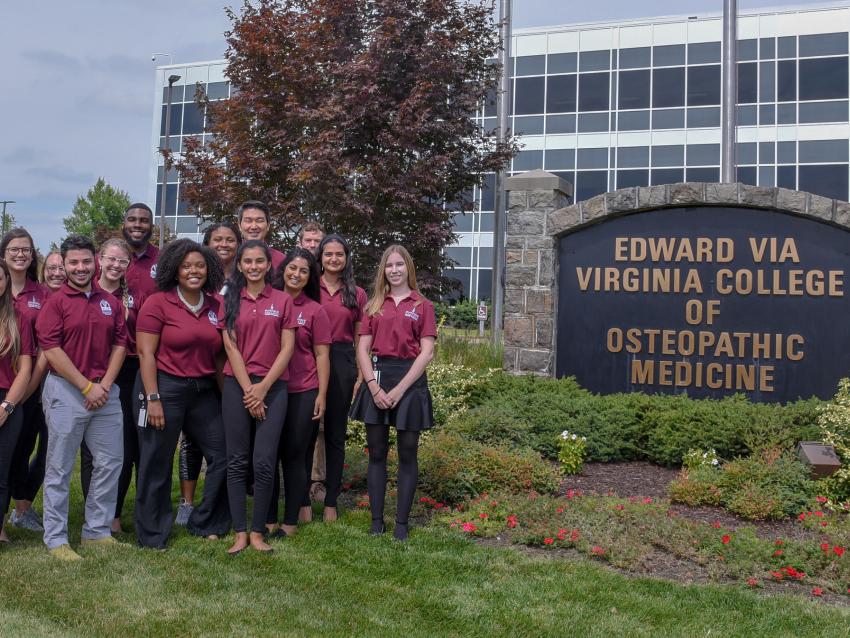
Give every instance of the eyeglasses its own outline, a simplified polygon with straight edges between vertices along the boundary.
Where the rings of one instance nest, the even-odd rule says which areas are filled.
[[[127,259],[121,259],[109,256],[111,257],[102,257],[102,262],[112,265],[117,265],[123,267],[129,266],[130,261]]]
[[[28,247],[7,247],[6,252],[12,255],[18,255],[29,256],[33,253],[33,249]]]
[[[62,272],[64,274],[65,270],[63,266],[48,266],[45,268],[46,272],[55,273]]]

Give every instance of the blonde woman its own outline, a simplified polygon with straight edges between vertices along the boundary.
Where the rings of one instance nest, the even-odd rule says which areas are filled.
[[[385,529],[383,517],[387,475],[386,465],[390,427],[396,427],[399,463],[397,512],[394,537],[402,542],[408,537],[408,520],[418,479],[417,451],[420,432],[433,426],[432,402],[425,371],[433,356],[436,328],[433,304],[418,292],[414,265],[409,253],[402,245],[392,245],[384,251],[377,271],[373,288],[359,332],[357,360],[363,379],[350,413],[351,417],[366,424],[369,455],[367,482],[372,518],[371,534],[382,534]]]

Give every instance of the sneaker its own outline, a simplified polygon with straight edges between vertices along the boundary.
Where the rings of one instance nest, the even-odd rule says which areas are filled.
[[[28,520],[38,527],[38,531],[43,531],[43,523],[41,515],[36,511],[34,507],[31,507],[27,510],[26,510],[23,516]]]
[[[9,524],[16,528],[29,530],[35,532],[43,532],[44,530],[43,526],[36,513],[32,513],[32,508],[23,514],[19,515],[17,510],[13,509],[10,514],[9,519]]]
[[[105,536],[94,539],[81,539],[81,546],[86,547],[104,547],[121,546],[126,544],[121,543],[111,536]]]
[[[193,505],[181,498],[175,520],[175,525],[186,526],[193,510]]]
[[[78,554],[67,544],[64,544],[47,551],[53,557],[59,560],[68,562],[82,560],[82,557]]]

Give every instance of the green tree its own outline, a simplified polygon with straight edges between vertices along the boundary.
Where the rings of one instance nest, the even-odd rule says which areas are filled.
[[[127,193],[108,184],[103,178],[99,178],[94,186],[83,196],[78,197],[70,216],[63,218],[63,224],[68,234],[81,234],[93,238],[98,228],[114,229],[122,228],[124,212],[131,202]]]

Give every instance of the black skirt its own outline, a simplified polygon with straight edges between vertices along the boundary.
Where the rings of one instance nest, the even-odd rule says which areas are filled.
[[[369,424],[391,425],[398,430],[409,431],[421,431],[434,426],[432,400],[427,381],[427,376],[425,372],[411,385],[393,409],[380,409],[375,404],[369,385],[364,381],[361,385],[352,405],[349,416],[353,419]],[[386,393],[398,384],[411,367],[414,360],[385,357],[379,357],[374,368],[380,372],[380,386]]]

